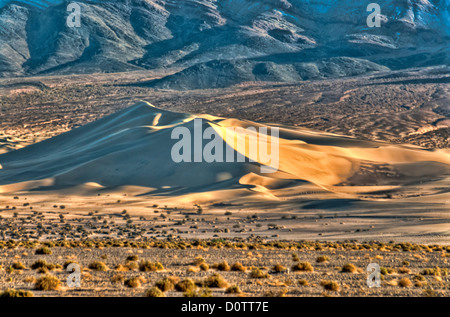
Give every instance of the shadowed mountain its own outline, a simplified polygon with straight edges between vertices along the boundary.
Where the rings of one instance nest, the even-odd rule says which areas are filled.
[[[206,0],[167,1],[141,0],[117,1],[78,1],[81,8],[81,27],[69,28],[66,23],[68,2],[55,0],[51,1],[0,1],[0,77],[51,74],[62,74],[127,71],[141,69],[170,68],[182,69],[179,73],[152,84],[158,87],[168,87],[176,89],[222,87],[246,81],[293,81],[357,75],[375,71],[448,64],[449,48],[450,4],[444,0],[388,0],[381,5],[381,28],[368,28],[366,22],[368,1],[343,0],[337,1],[311,0],[226,0],[222,1]],[[211,81],[211,76],[224,76],[219,82]],[[200,77],[192,87],[188,85],[196,75]]]

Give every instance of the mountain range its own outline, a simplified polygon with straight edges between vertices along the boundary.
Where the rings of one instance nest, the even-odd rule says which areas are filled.
[[[76,1],[81,7],[81,27],[69,27],[66,22],[68,1],[0,1],[0,77],[118,72],[151,69],[172,69],[165,77],[140,84],[160,88],[183,89],[218,88],[249,81],[295,82],[305,80],[351,76],[381,71],[449,64],[450,22],[450,2],[443,0],[388,0],[381,3],[381,27],[369,28],[366,21],[370,13],[366,7],[373,1],[338,0],[166,0]]]

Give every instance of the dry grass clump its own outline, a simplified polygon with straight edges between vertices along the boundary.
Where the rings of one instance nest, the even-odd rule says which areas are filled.
[[[253,278],[260,279],[265,278],[269,278],[270,276],[269,274],[263,271],[259,268],[252,268],[251,272],[250,273],[250,277]]]
[[[202,283],[205,286],[213,288],[225,288],[229,286],[229,285],[225,279],[219,274],[214,274],[210,276]]]
[[[300,271],[313,272],[314,270],[313,266],[308,262],[300,262],[298,263],[292,267],[292,270],[295,271]]]
[[[69,260],[65,262],[63,266],[65,270],[67,269],[70,264],[75,264],[79,265],[80,264],[76,261],[72,260]]]
[[[399,286],[402,287],[409,287],[413,284],[412,283],[408,278],[402,278],[398,283]]]
[[[0,293],[0,297],[16,298],[17,297],[34,297],[34,294],[30,291],[19,290],[11,289],[6,289],[6,290]]]
[[[48,247],[44,246],[45,247],[38,248],[35,252],[36,255],[50,255],[52,254],[52,250]]]
[[[350,263],[345,264],[341,269],[341,272],[350,273],[356,273],[357,271],[357,267],[354,265]]]
[[[401,274],[410,274],[411,272],[412,271],[408,268],[404,267],[400,267],[399,269],[398,267],[398,272]]]
[[[277,273],[285,272],[287,269],[287,268],[280,264],[276,264],[273,268],[273,271]]]
[[[175,288],[175,284],[173,280],[169,278],[166,277],[161,280],[157,281],[155,285],[158,288],[162,291],[164,292],[173,290]]]
[[[324,280],[326,281],[321,281],[321,286],[323,286],[325,290],[332,291],[339,291],[340,287],[338,283],[334,281],[328,280]]]
[[[89,263],[89,268],[95,271],[107,271],[108,269],[108,268],[104,262],[99,261],[95,261],[90,264]]]
[[[421,275],[428,275],[437,276],[441,276],[441,269],[438,267],[434,268],[432,268],[424,269],[421,273]]]
[[[17,270],[21,270],[26,269],[25,265],[22,262],[18,261],[16,263],[15,261],[12,265],[13,268]]]
[[[193,290],[196,288],[196,284],[195,283],[192,279],[188,278],[187,278],[175,284],[175,288],[176,290],[181,292],[185,292],[189,290]]]
[[[36,261],[31,265],[31,269],[36,270],[38,270],[38,272],[48,272],[49,270],[51,271],[55,269],[59,269],[63,267],[62,266],[58,264],[55,264],[49,263],[44,260],[40,260],[42,259]]]
[[[201,263],[199,267],[202,271],[208,271],[209,269],[209,265],[206,263]]]
[[[164,270],[164,266],[159,262],[141,261],[141,264],[140,262],[139,267],[140,271],[147,272],[153,272],[160,271]]]
[[[225,290],[225,293],[230,294],[240,294],[242,293],[239,287],[240,286],[234,285],[233,285],[229,287]]]
[[[220,263],[216,263],[213,265],[213,269],[214,268],[220,271],[230,271],[231,269],[230,265],[226,262],[228,261],[224,261]]]
[[[189,289],[182,295],[185,297],[212,297],[212,291],[207,287],[203,287],[199,289],[197,288]]]
[[[193,262],[193,265],[200,266],[201,264],[206,262],[204,258],[200,256],[199,256],[195,258]]]
[[[328,256],[325,255],[317,257],[316,262],[318,263],[329,262],[329,260],[330,260]]]
[[[138,255],[131,255],[126,258],[126,262],[138,261],[139,259]]]
[[[159,288],[155,286],[149,289],[145,292],[145,297],[165,297],[165,295],[163,291]]]
[[[305,279],[301,279],[298,281],[301,286],[308,286],[309,284],[309,282]]]
[[[246,267],[241,264],[243,263],[237,262],[233,264],[231,268],[232,271],[238,271],[245,272],[247,268]]]
[[[146,281],[143,277],[139,276],[135,277],[132,277],[124,281],[124,285],[130,288],[137,288],[141,286],[141,284],[146,282]]]
[[[45,291],[52,290],[56,290],[60,289],[61,284],[60,280],[56,277],[51,275],[47,275],[38,279],[35,284],[35,289]]]
[[[114,283],[120,283],[120,284],[124,283],[125,279],[125,276],[122,274],[116,274],[111,278],[111,282]]]

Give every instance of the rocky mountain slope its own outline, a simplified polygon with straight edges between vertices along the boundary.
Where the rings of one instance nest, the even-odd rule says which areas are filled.
[[[449,64],[450,22],[450,2],[443,0],[388,0],[381,4],[381,28],[368,28],[366,21],[368,16],[367,7],[370,1],[340,0],[327,1],[323,0],[189,0],[183,1],[169,0],[77,1],[81,8],[81,27],[67,27],[67,2],[61,1],[0,1],[0,77],[31,75],[116,72],[144,69],[173,68],[180,71],[171,76],[145,84],[165,88],[185,89],[223,87],[246,81],[295,81],[320,78],[350,76],[376,71],[445,64]]]

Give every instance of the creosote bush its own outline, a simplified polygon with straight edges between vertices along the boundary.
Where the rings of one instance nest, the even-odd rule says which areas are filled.
[[[317,257],[316,262],[318,263],[329,262],[329,260],[330,260],[328,256],[325,255]]]
[[[341,270],[342,272],[351,273],[356,273],[357,271],[357,270],[356,266],[350,263],[348,263],[344,265]]]
[[[253,278],[259,279],[264,278],[269,278],[270,276],[269,274],[263,271],[259,268],[252,268],[251,272],[250,273],[250,277]]]
[[[176,290],[181,292],[185,292],[189,290],[192,290],[196,288],[196,284],[195,283],[192,279],[188,278],[178,282],[175,286]]]
[[[159,262],[141,261],[141,264],[140,262],[139,267],[140,271],[145,272],[153,272],[160,271],[164,270],[164,266]]]
[[[231,268],[232,271],[239,271],[244,272],[246,271],[246,267],[245,267],[239,262],[237,262],[233,264]]]
[[[38,279],[35,284],[35,289],[44,291],[53,290],[57,290],[60,288],[61,284],[60,280],[56,277],[51,275],[47,275]]]
[[[321,281],[321,285],[323,286],[325,290],[332,291],[339,291],[340,287],[338,283],[334,281],[327,280],[325,281]]]
[[[7,297],[11,298],[20,297],[34,297],[34,294],[30,291],[19,290],[11,289],[6,289],[5,291],[1,292],[0,293],[0,297]]]
[[[298,263],[292,267],[292,270],[295,271],[300,271],[313,272],[314,270],[313,266],[308,262],[300,262]]]
[[[146,297],[165,297],[165,295],[163,291],[159,288],[155,286],[146,291],[145,296]]]
[[[95,271],[107,271],[108,269],[108,268],[104,262],[99,261],[95,261],[90,264],[89,263],[89,268]]]
[[[35,254],[40,255],[50,255],[52,254],[52,250],[48,247],[44,246],[45,247],[38,248],[35,252]]]
[[[175,287],[174,283],[172,279],[166,277],[161,280],[157,281],[155,285],[158,288],[163,292],[170,291]]]

